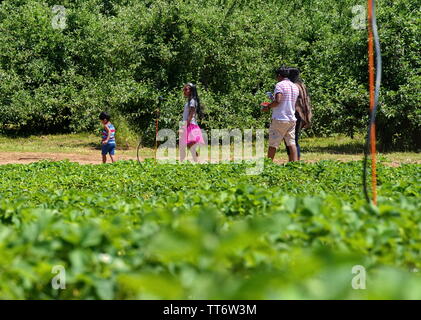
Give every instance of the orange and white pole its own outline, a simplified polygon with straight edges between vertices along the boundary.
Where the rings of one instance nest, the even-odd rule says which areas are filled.
[[[369,82],[370,106],[370,113],[373,112],[374,107],[375,103],[375,86],[374,53],[373,26],[373,0],[368,0],[368,52]],[[370,136],[371,157],[372,177],[372,189],[373,203],[377,206],[377,184],[376,161],[376,130],[375,123],[371,123]]]

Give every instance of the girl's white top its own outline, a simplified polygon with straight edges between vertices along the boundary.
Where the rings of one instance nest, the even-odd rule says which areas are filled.
[[[187,121],[188,119],[189,114],[190,110],[191,107],[195,108],[195,113],[192,118],[191,123],[192,124],[197,124],[195,117],[196,116],[197,100],[193,98],[187,101],[184,106],[183,119],[183,121]]]

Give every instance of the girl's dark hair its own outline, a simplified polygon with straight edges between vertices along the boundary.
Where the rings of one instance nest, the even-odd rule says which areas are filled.
[[[196,85],[190,82],[184,85],[190,87],[190,92],[189,103],[190,101],[190,100],[195,99],[197,103],[196,112],[198,116],[199,119],[201,119],[204,117],[203,106],[201,105],[200,98],[199,98]]]
[[[99,116],[100,121],[101,120],[105,120],[110,121],[110,117],[111,118],[109,114],[106,112],[101,112]]]
[[[300,70],[298,68],[290,67],[289,70],[289,76],[288,78],[294,83],[301,82],[300,74]]]
[[[289,76],[289,68],[284,66],[281,67],[275,70],[275,74],[278,76],[283,76],[281,77],[288,78]]]

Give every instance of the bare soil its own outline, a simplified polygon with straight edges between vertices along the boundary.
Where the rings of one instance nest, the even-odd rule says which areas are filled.
[[[9,164],[26,164],[43,160],[60,161],[67,160],[81,164],[101,164],[102,162],[101,154],[98,151],[90,153],[59,153],[37,152],[0,152],[0,165]],[[359,156],[337,156],[336,160],[344,162],[363,159]],[[128,155],[118,154],[114,157],[117,161],[122,160],[135,160],[138,158]],[[277,155],[274,163],[283,164],[287,162],[287,158]],[[393,167],[397,167],[406,162],[393,161],[388,162],[383,163]],[[304,160],[304,162],[311,163],[319,161],[314,159],[309,160]],[[410,162],[414,163],[421,164],[421,161]],[[109,156],[106,161],[110,162]],[[322,156],[319,160],[323,160]]]
[[[76,162],[82,164],[98,164],[102,163],[101,154],[97,152],[90,154],[61,153],[30,152],[0,152],[0,165],[7,164],[25,164],[35,162],[42,160],[50,160],[55,161],[68,160],[72,162]],[[115,157],[118,160],[124,160],[137,159],[134,157],[123,155],[119,155]],[[107,160],[110,161],[109,157]]]

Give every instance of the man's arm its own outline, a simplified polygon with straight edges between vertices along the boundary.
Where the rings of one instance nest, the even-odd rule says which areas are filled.
[[[282,100],[282,95],[281,93],[277,93],[275,97],[275,99],[268,107],[269,109],[278,106],[279,102],[280,104]]]
[[[265,111],[269,111],[272,108],[277,107],[282,100],[282,95],[281,93],[277,93],[275,97],[275,100],[270,103],[270,104],[261,110]]]

